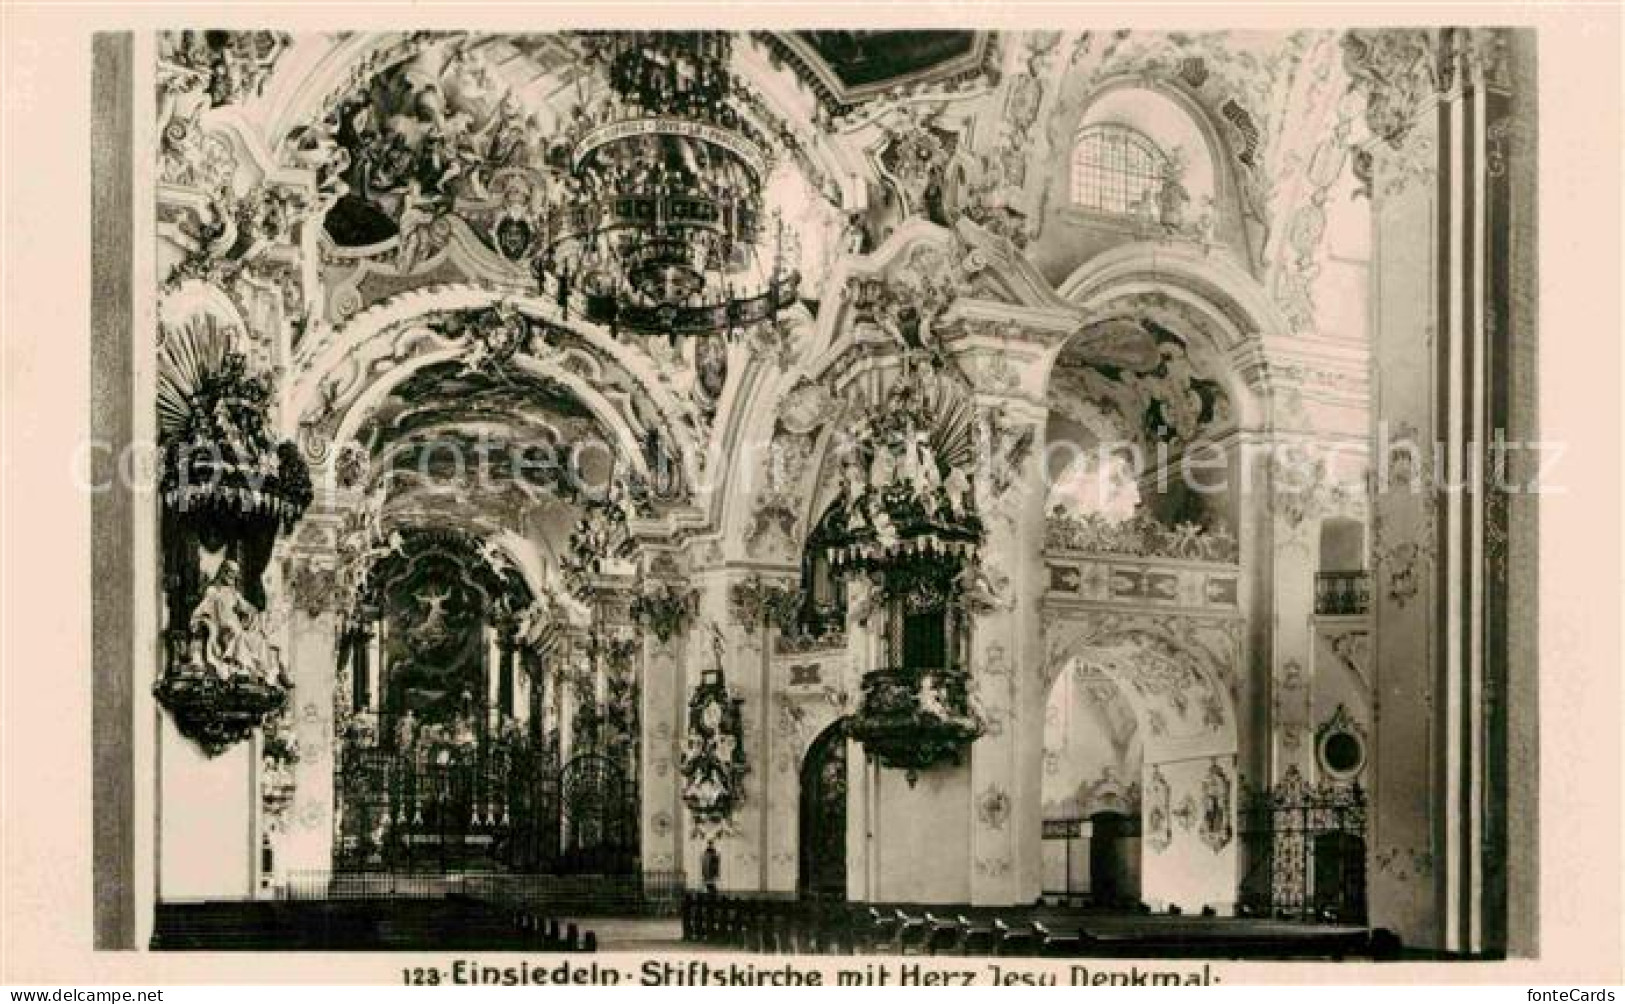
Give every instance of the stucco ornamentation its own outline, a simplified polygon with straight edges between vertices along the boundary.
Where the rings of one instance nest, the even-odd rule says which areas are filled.
[[[1003,830],[1011,811],[1011,801],[1007,792],[997,785],[990,783],[979,796],[977,802],[978,817],[985,828],[992,830]]]
[[[1173,813],[1175,820],[1182,831],[1190,832],[1195,825],[1198,813],[1195,797],[1192,793],[1187,792]]]
[[[1155,853],[1161,853],[1169,847],[1172,841],[1172,816],[1170,787],[1159,767],[1153,765],[1145,792],[1144,841]]]
[[[1232,780],[1218,762],[1214,761],[1210,765],[1201,787],[1200,838],[1216,853],[1229,844],[1234,834],[1232,806]]]
[[[1385,29],[1353,29],[1345,33],[1342,40],[1344,67],[1351,81],[1351,88],[1366,95],[1366,124],[1372,134],[1396,149],[1401,145],[1414,127],[1426,100],[1431,97],[1438,82],[1435,47],[1431,29]]]

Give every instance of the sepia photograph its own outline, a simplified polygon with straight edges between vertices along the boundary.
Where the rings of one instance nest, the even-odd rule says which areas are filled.
[[[1553,677],[1542,643],[1543,510],[1586,464],[1541,423],[1542,287],[1542,172],[1544,28],[1508,21],[1353,17],[1126,28],[1109,12],[1028,9],[1021,26],[868,26],[853,8],[825,13],[845,30],[647,19],[608,27],[544,17],[334,28],[265,10],[252,25],[200,11],[85,34],[86,161],[87,391],[59,403],[89,425],[53,477],[72,476],[83,521],[83,661],[58,667],[83,700],[84,870],[64,879],[89,905],[81,951],[163,967],[253,957],[258,981],[334,979],[400,985],[1216,985],[1250,963],[1309,964],[1296,979],[1368,981],[1426,963],[1429,982],[1476,982],[1475,964],[1538,961],[1555,942],[1541,871],[1554,857],[1545,784],[1575,785],[1542,745]],[[1607,706],[1612,774],[1592,822],[1600,903],[1619,904],[1618,716]],[[1618,581],[1560,616],[1606,629]],[[1617,434],[1618,328],[1563,336],[1610,342],[1609,436]],[[7,745],[8,819],[27,764]],[[1586,970],[1620,977],[1617,909],[1611,951]],[[1600,316],[1617,320],[1618,281],[1602,276]]]

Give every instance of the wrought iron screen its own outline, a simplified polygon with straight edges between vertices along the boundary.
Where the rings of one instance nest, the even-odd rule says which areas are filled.
[[[335,867],[343,871],[583,873],[624,875],[638,868],[638,817],[636,792],[623,768],[604,755],[579,755],[561,767],[549,751],[484,747],[455,754],[419,756],[379,748],[344,747],[335,772]]]
[[[1365,792],[1357,783],[1329,783],[1311,787],[1295,767],[1272,789],[1248,790],[1242,800],[1242,847],[1248,865],[1240,896],[1243,907],[1254,914],[1273,917],[1361,923],[1366,920],[1366,842],[1367,808]]]

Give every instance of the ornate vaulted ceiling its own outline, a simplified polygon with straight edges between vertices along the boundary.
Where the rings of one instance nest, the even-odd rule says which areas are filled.
[[[404,380],[376,410],[360,434],[373,456],[373,485],[388,477],[391,494],[414,493],[414,509],[445,506],[448,492],[456,502],[477,510],[488,505],[501,508],[553,500],[574,504],[584,493],[601,490],[613,476],[616,453],[592,414],[569,390],[550,379],[507,366],[472,371],[455,362],[431,365]]]
[[[811,364],[848,333],[854,276],[901,286],[913,257],[887,258],[916,237],[948,248],[913,292],[917,310],[940,311],[954,298],[1067,314],[1099,291],[1067,281],[1114,251],[1155,247],[1150,271],[1110,273],[1099,282],[1162,284],[1162,252],[1197,294],[1259,314],[1232,286],[1314,327],[1313,279],[1329,193],[1352,136],[1344,128],[1354,111],[1335,33],[808,31],[733,35],[729,104],[759,132],[777,170],[803,187],[768,185],[765,205],[786,211],[787,230],[802,237],[799,333],[768,325],[697,339],[581,326],[565,292],[537,287],[556,215],[542,202],[571,182],[569,125],[603,112],[606,72],[593,33],[389,33],[298,38],[259,59],[270,79],[239,95],[187,94],[228,114],[205,143],[183,125],[198,112],[171,107],[160,169],[166,186],[216,192],[231,158],[246,164],[248,151],[210,145],[247,123],[279,170],[299,173],[325,218],[314,275],[256,249],[292,236],[267,237],[276,219],[252,219],[258,188],[215,206],[204,193],[169,207],[202,236],[170,281],[207,276],[231,287],[255,336],[270,345],[277,317],[288,316],[294,422],[309,441],[352,435],[361,412],[376,405],[368,381],[434,353],[464,351],[481,363],[517,356],[523,367],[431,368],[395,388],[360,429],[367,452],[386,469],[419,464],[433,440],[492,438],[506,457],[516,446],[602,433],[627,456],[643,452],[652,436],[697,456],[714,449],[726,465],[770,360],[782,372]],[[1222,345],[1206,312],[1164,331],[1144,310],[1099,308],[1053,368],[1059,379],[1032,390],[1057,411],[1107,411],[1126,432],[1158,441],[1212,431],[1249,402],[1230,377],[1260,328],[1224,313]],[[1059,220],[1053,207],[1069,199],[1064,170],[1080,113],[1113,87],[1173,93],[1209,140],[1238,240],[1208,242],[1185,231],[1150,232]],[[413,331],[412,316],[483,290],[526,301],[516,336],[461,321]],[[228,218],[257,231],[230,242],[203,239]],[[194,62],[182,40],[161,56],[181,72]],[[720,521],[722,504],[709,497],[690,500]]]

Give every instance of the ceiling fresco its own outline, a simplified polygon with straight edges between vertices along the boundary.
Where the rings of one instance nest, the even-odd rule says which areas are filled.
[[[370,484],[390,495],[411,495],[411,505],[397,508],[397,515],[446,518],[465,525],[468,514],[482,512],[501,514],[497,524],[520,530],[533,509],[576,503],[602,494],[617,476],[616,451],[593,417],[565,387],[550,379],[505,366],[473,371],[455,362],[427,367],[402,381],[362,428],[361,441],[370,444]]]
[[[1189,442],[1202,433],[1211,431],[1231,419],[1230,401],[1221,387],[1191,355],[1184,341],[1154,321],[1134,318],[1117,318],[1100,322],[1087,329],[1092,337],[1073,341],[1057,359],[1050,392],[1052,402],[1080,398],[1106,405],[1122,416],[1126,428],[1147,442]]]
[[[1088,694],[1109,698],[1118,690],[1136,712],[1136,719],[1152,739],[1161,742],[1189,741],[1215,735],[1227,726],[1228,696],[1210,674],[1203,671],[1195,657],[1146,633],[1130,632],[1120,639],[1106,644],[1091,645],[1079,652],[1069,671]]]

